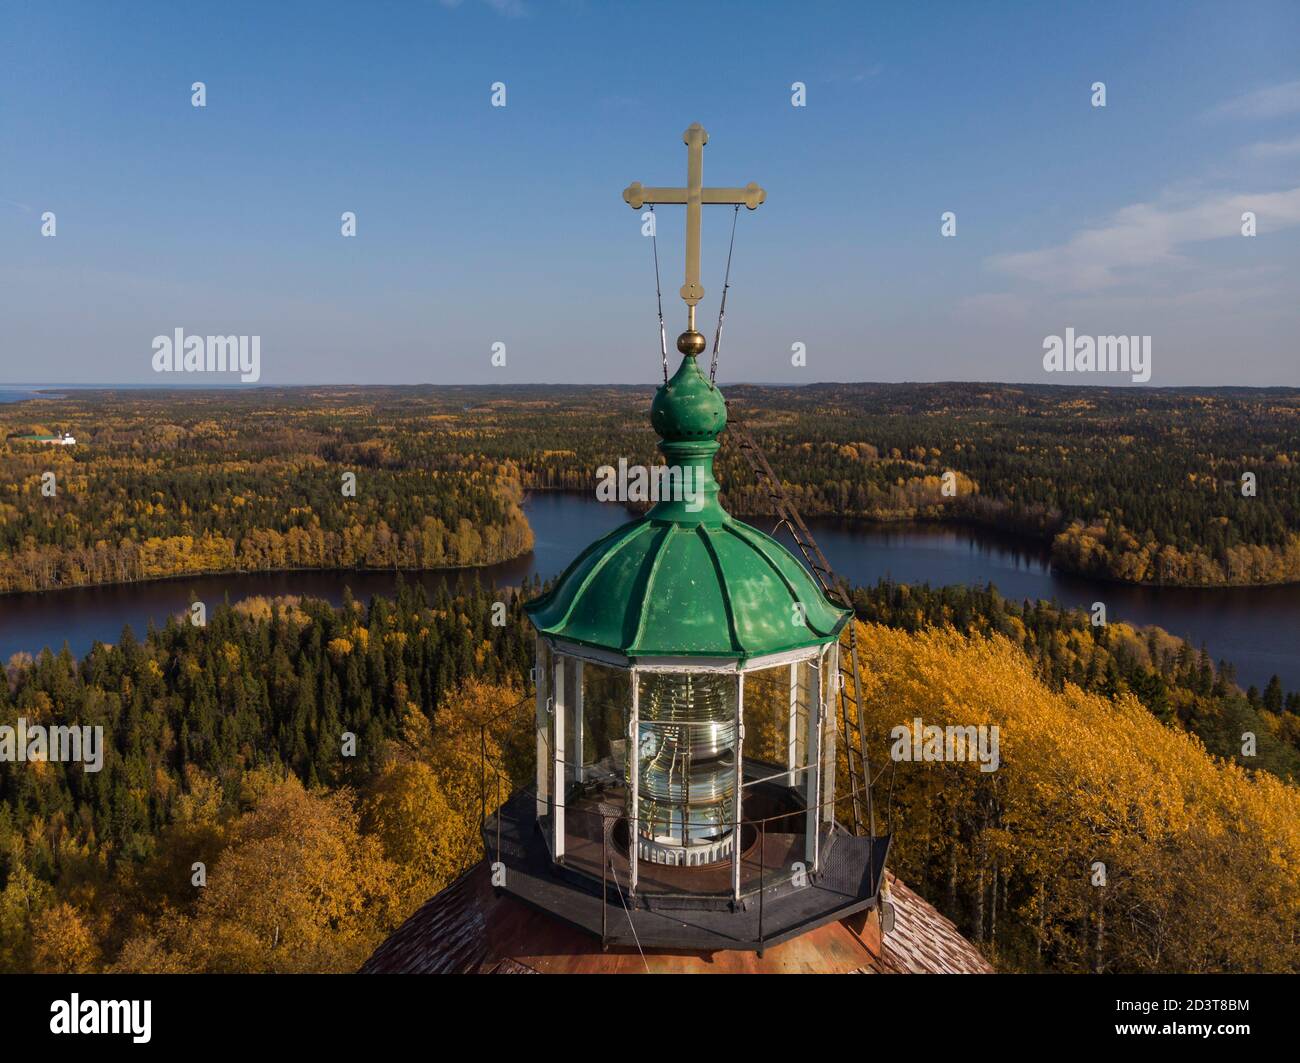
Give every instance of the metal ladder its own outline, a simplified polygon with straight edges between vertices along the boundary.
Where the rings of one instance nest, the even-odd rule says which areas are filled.
[[[847,585],[833,570],[802,518],[779,478],[775,474],[766,455],[728,403],[728,433],[734,435],[739,450],[764,488],[779,517],[777,529],[783,524],[788,528],[808,567],[824,593],[829,599],[853,611],[853,606]],[[849,661],[842,652],[839,656],[839,701],[842,733],[845,737],[846,756],[852,801],[854,834],[868,833],[874,839],[876,832],[870,763],[860,709],[858,689],[859,663],[856,624],[851,617],[849,624]]]

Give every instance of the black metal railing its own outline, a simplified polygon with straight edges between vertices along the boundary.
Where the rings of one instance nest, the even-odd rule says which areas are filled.
[[[807,816],[808,807],[761,817],[732,820],[730,824],[738,847],[750,831],[756,839],[752,844],[757,851],[757,870],[750,875],[757,878],[757,888],[742,891],[738,899],[731,887],[686,894],[645,887],[645,879],[634,889],[629,875],[626,895],[615,858],[619,852],[609,844],[613,830],[621,822],[627,822],[628,846],[636,844],[637,823],[622,810],[594,809],[566,801],[548,804],[552,812],[563,811],[567,821],[599,822],[600,855],[598,871],[589,861],[568,854],[561,862],[567,872],[600,884],[600,935],[602,948],[634,942],[614,939],[609,933],[610,879],[619,897],[613,903],[626,909],[629,926],[632,922],[636,897],[676,899],[713,897],[733,902],[757,897],[757,951],[761,957],[766,941],[766,894],[791,880],[792,875],[779,875],[775,883],[771,880],[768,862],[768,834],[770,826],[780,823],[786,827],[792,816]],[[493,829],[494,852],[486,853],[499,865],[502,859],[502,810],[500,785],[505,776],[495,765],[489,765],[497,780],[497,804]],[[824,824],[822,813],[829,808],[834,822],[837,807],[862,797],[861,793],[845,793],[814,807],[816,829],[820,832]],[[881,883],[877,877],[873,838],[872,850],[868,855],[868,897],[878,898]],[[704,869],[723,870],[732,866],[729,858]],[[535,788],[525,787],[521,793],[536,798]],[[485,815],[483,835],[486,849],[488,843],[487,820]],[[811,877],[815,875],[815,869],[809,867],[805,872]],[[664,865],[650,864],[649,872]],[[594,841],[588,833],[581,840]]]

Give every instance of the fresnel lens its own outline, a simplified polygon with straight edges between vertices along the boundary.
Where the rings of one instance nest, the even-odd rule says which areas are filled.
[[[638,855],[652,862],[692,866],[714,862],[729,856],[733,842],[737,685],[735,675],[655,672],[641,674],[638,739],[634,761],[638,775]]]

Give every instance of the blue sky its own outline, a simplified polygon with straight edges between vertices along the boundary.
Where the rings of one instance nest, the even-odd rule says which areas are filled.
[[[599,3],[534,0],[428,3],[130,4],[3,3],[0,39],[0,381],[177,383],[151,372],[152,337],[173,332],[261,335],[262,383],[651,382],[659,371],[651,251],[620,191],[630,182],[684,184],[683,130],[694,120],[708,128],[706,184],[762,183],[768,202],[740,219],[720,380],[771,381],[957,379],[1117,383],[1044,373],[1043,337],[1064,332],[1151,335],[1154,384],[1300,384],[1300,6],[1294,3],[954,4]],[[661,207],[660,242],[670,340],[681,329],[682,208]],[[711,335],[725,255],[730,208],[705,209],[702,322]],[[1257,211],[1259,236],[1240,236],[1242,210]],[[339,236],[341,212],[357,212],[358,237]],[[191,83],[207,83],[208,107],[191,107]],[[957,213],[957,237],[940,237],[942,212]],[[490,85],[506,83],[507,107],[490,107]],[[1107,107],[1090,106],[1092,82],[1106,82]],[[41,237],[42,212],[56,212],[57,237]],[[807,107],[791,107],[792,82],[807,84]],[[806,344],[807,366],[791,366],[791,344]],[[506,343],[507,366],[489,364],[494,342]]]

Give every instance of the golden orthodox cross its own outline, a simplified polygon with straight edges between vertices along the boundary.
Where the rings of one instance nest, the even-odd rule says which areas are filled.
[[[701,209],[702,204],[743,204],[752,211],[765,201],[765,191],[753,182],[742,188],[707,188],[702,186],[702,165],[703,147],[708,141],[708,134],[699,123],[693,123],[684,134],[683,139],[688,149],[688,179],[686,188],[646,187],[636,181],[623,191],[623,198],[635,210],[646,204],[685,204],[687,209],[685,264],[685,282],[679,293],[688,307],[688,330],[695,331],[695,309],[705,293],[700,281]]]

